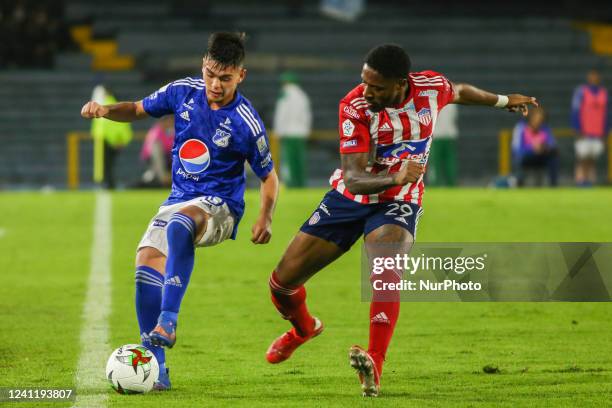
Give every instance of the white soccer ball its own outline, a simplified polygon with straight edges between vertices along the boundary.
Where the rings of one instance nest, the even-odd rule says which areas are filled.
[[[137,344],[128,344],[120,347],[111,354],[106,365],[106,377],[114,390],[121,394],[145,393],[151,390],[159,374],[159,365],[153,353],[144,346]]]

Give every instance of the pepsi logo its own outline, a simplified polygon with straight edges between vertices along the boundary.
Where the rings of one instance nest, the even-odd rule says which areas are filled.
[[[187,172],[191,174],[195,174],[200,173],[207,169],[210,163],[210,155],[208,147],[201,141],[197,139],[190,139],[183,143],[183,144],[179,150],[179,157],[182,165]]]

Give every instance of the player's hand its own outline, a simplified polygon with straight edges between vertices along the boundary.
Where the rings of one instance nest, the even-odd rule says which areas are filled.
[[[93,101],[90,101],[83,106],[81,112],[81,116],[86,119],[99,118],[104,117],[109,111],[109,109]]]
[[[415,161],[411,160],[405,160],[402,164],[399,171],[393,175],[394,184],[399,185],[403,185],[416,182],[423,174],[425,169],[424,165]]]
[[[528,112],[528,106],[530,105],[538,107],[539,105],[535,97],[531,97],[518,94],[508,94],[509,101],[506,107],[507,110],[511,112],[516,112],[520,111],[523,116],[527,116]]]
[[[271,238],[272,233],[271,228],[271,219],[264,217],[260,217],[257,221],[252,228],[252,236],[251,241],[255,244],[265,244],[269,242]]]

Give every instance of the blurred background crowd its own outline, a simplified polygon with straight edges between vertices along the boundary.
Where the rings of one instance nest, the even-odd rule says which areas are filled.
[[[551,9],[546,2],[518,0],[504,5],[478,0],[471,2],[469,16],[461,5],[441,2],[341,0],[237,1],[156,0],[56,1],[0,0],[0,188],[88,188],[100,183],[109,188],[168,186],[170,178],[169,157],[173,135],[173,118],[117,126],[105,120],[91,122],[80,119],[80,107],[89,99],[104,102],[141,99],[172,79],[200,75],[201,60],[209,33],[220,30],[246,31],[248,76],[240,90],[258,109],[273,140],[274,155],[283,181],[289,187],[324,186],[332,170],[338,165],[337,108],[339,100],[360,81],[362,58],[372,46],[385,42],[399,43],[409,52],[415,71],[429,69],[441,72],[454,82],[468,82],[496,93],[519,92],[537,97],[542,106],[524,119],[500,110],[449,105],[439,117],[428,168],[428,184],[444,186],[492,185],[502,187],[541,185],[593,186],[612,182],[610,139],[610,100],[606,86],[612,74],[612,8],[604,3],[568,0]]]

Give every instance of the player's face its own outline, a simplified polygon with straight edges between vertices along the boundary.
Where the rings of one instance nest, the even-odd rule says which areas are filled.
[[[588,72],[587,76],[587,80],[589,84],[594,85],[599,85],[601,81],[601,78],[598,72],[594,70],[592,70]]]
[[[362,81],[364,85],[364,96],[370,110],[377,113],[387,107],[393,106],[401,102],[406,82],[405,80],[389,79],[384,77],[366,64],[364,64],[361,75]]]
[[[206,93],[209,103],[213,103],[222,106],[230,102],[233,98],[238,85],[242,82],[246,74],[246,70],[241,66],[237,67],[233,66],[222,66],[215,61],[204,58],[202,67],[203,78],[206,86]]]

